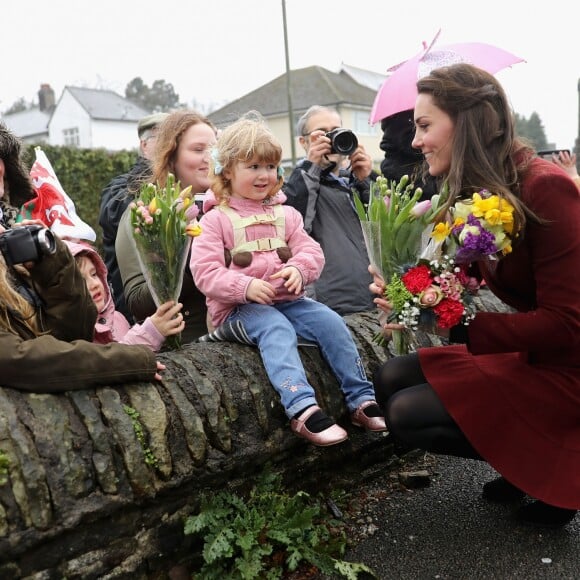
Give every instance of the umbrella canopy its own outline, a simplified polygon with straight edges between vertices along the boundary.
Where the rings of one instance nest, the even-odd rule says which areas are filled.
[[[425,42],[423,50],[412,58],[388,69],[389,75],[377,92],[370,116],[370,123],[374,124],[384,118],[399,112],[414,108],[417,95],[416,83],[418,79],[429,74],[433,70],[440,67],[462,62],[471,64],[494,74],[500,70],[525,60],[496,46],[477,42],[451,44],[434,48],[433,47],[441,31],[439,31],[428,47]]]

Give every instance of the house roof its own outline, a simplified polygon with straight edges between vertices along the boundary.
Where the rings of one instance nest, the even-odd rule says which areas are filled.
[[[341,68],[341,72],[344,72],[353,78],[357,82],[372,89],[376,92],[381,86],[386,79],[387,75],[363,69],[342,63]]]
[[[16,135],[24,139],[44,135],[48,135],[48,123],[50,116],[49,111],[42,111],[37,107],[6,115],[1,119],[7,127]]]
[[[345,104],[371,109],[377,91],[359,83],[350,75],[344,72],[335,73],[319,66],[312,66],[306,68],[290,71],[290,78],[292,86],[292,107],[295,112],[304,112],[313,104],[334,107]],[[265,118],[288,113],[287,78],[286,72],[268,83],[213,112],[207,116],[218,126],[229,123],[251,110],[258,110]]]
[[[93,89],[69,86],[65,87],[70,93],[88,113],[92,119],[99,120],[124,121],[138,121],[143,117],[150,114],[150,112],[135,104],[111,90]]]

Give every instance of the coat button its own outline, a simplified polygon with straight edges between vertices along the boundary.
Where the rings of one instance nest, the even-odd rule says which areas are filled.
[[[191,313],[187,310],[183,312],[184,317],[191,315],[189,314]]]
[[[101,324],[106,324],[106,318],[100,318],[99,317],[98,322]]]

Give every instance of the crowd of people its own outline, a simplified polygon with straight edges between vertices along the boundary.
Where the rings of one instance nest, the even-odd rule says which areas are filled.
[[[104,259],[88,244],[55,239],[53,251],[24,264],[9,265],[0,256],[0,336],[7,369],[2,385],[19,389],[56,392],[133,381],[161,381],[164,366],[154,358],[168,336],[180,333],[188,343],[226,325],[240,325],[248,343],[257,347],[269,379],[288,418],[292,432],[318,447],[340,444],[349,434],[318,405],[315,388],[306,377],[298,349],[299,338],[317,345],[339,383],[352,424],[371,432],[387,431],[407,447],[487,461],[500,476],[485,486],[482,495],[492,501],[535,500],[519,508],[518,516],[523,522],[555,527],[567,525],[580,507],[580,273],[580,197],[575,155],[561,153],[551,161],[540,159],[530,145],[516,135],[514,121],[505,92],[494,76],[471,65],[459,64],[438,68],[418,81],[416,107],[383,120],[381,173],[392,180],[410,174],[427,200],[445,184],[450,194],[445,208],[485,188],[515,207],[514,251],[497,261],[478,259],[472,270],[514,312],[478,312],[469,326],[455,326],[445,333],[446,345],[388,358],[370,381],[343,316],[360,312],[381,313],[385,335],[402,327],[389,320],[393,305],[385,298],[385,281],[371,267],[353,196],[367,203],[372,182],[378,177],[370,156],[355,138],[348,153],[336,149],[333,132],[344,128],[337,110],[315,104],[300,117],[295,131],[306,154],[285,180],[281,146],[256,111],[219,130],[204,116],[187,108],[145,118],[138,126],[139,158],[134,167],[108,184],[102,193],[99,221],[104,233]],[[194,194],[201,213],[202,235],[194,239],[178,301],[156,305],[139,262],[130,226],[129,205],[144,183],[166,184],[170,173]],[[0,124],[0,233],[14,226],[20,207],[34,195],[16,138]],[[82,356],[85,372],[79,374],[75,355]],[[13,364],[16,351],[22,364]]]

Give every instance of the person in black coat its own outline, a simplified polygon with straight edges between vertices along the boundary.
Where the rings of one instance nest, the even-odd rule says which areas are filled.
[[[125,210],[139,191],[141,183],[152,173],[150,163],[154,152],[158,125],[167,117],[168,113],[158,113],[142,118],[138,124],[139,148],[139,155],[133,167],[126,173],[114,177],[101,192],[99,223],[103,231],[103,255],[108,273],[108,282],[111,288],[116,310],[120,311],[131,323],[134,319],[126,306],[123,289],[123,285],[116,257],[115,246],[119,222]]]
[[[411,144],[414,137],[414,125],[413,108],[394,114],[381,120],[383,135],[380,145],[380,149],[385,152],[384,158],[381,163],[381,172],[386,179],[399,181],[403,175],[408,175],[415,185],[423,189],[422,200],[430,199],[437,191],[436,180],[430,176],[422,176],[422,170],[424,158],[420,151],[412,148]]]

